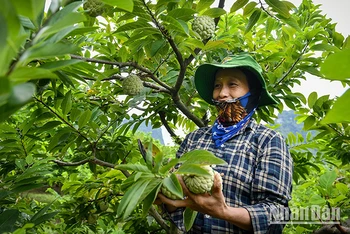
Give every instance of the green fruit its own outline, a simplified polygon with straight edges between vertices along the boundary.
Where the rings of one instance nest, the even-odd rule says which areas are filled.
[[[83,5],[83,9],[87,11],[86,13],[91,16],[94,17],[96,17],[103,14],[105,10],[105,5],[102,1],[98,0],[86,0]]]
[[[214,170],[208,165],[204,165],[206,166],[202,166],[202,168],[207,170],[210,174],[210,175],[201,176],[193,175],[185,175],[184,174],[183,179],[188,189],[193,193],[197,194],[210,193],[214,182]]]
[[[98,203],[99,207],[101,211],[106,211],[107,210],[109,206],[107,202],[102,201]]]
[[[87,220],[89,224],[93,224],[96,223],[98,216],[95,214],[89,214],[88,219]]]
[[[192,28],[194,32],[198,33],[200,37],[204,40],[209,38],[212,37],[215,31],[215,22],[213,18],[203,15],[205,16],[199,16],[195,18],[192,24]]]
[[[180,198],[174,194],[164,186],[162,186],[161,189],[162,194],[167,197],[173,200],[178,200],[182,198]]]
[[[129,76],[125,78],[122,82],[122,86],[124,90],[124,93],[128,95],[132,95],[133,96],[138,94],[142,91],[143,87],[143,83],[141,79],[138,76],[134,75],[129,75]]]

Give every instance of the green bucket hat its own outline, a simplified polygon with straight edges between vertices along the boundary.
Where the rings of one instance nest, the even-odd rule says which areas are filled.
[[[220,68],[243,68],[248,70],[254,75],[257,80],[259,80],[262,88],[261,91],[261,95],[258,106],[272,105],[278,103],[269,93],[266,88],[266,84],[264,79],[262,75],[262,69],[260,65],[247,53],[242,54],[234,55],[224,58],[221,63],[217,64],[203,64],[198,67],[195,73],[194,79],[196,88],[199,94],[206,102],[210,104],[214,104],[212,100],[213,91],[216,71]]]

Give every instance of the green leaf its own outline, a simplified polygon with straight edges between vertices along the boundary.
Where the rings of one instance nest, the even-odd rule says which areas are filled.
[[[57,78],[57,75],[48,70],[40,68],[34,67],[20,67],[16,69],[10,74],[9,79],[14,82],[25,82],[31,80],[42,79],[53,78]]]
[[[194,15],[197,12],[193,10],[188,8],[177,8],[168,12],[168,15],[171,16],[176,19],[180,19],[187,22],[187,21],[192,20]]]
[[[327,79],[334,80],[343,80],[350,79],[350,71],[349,67],[350,61],[350,48],[349,48],[333,54],[329,55],[321,66],[321,73],[324,74]]]
[[[311,46],[310,50],[315,51],[324,51],[337,52],[341,50],[335,46],[327,44],[319,43],[321,44],[318,44]]]
[[[54,128],[62,124],[62,122],[58,121],[49,121],[51,122],[46,122],[43,126],[38,129],[39,130],[41,131],[39,132],[44,132],[48,130],[52,130]]]
[[[319,180],[319,184],[321,188],[325,189],[328,193],[329,196],[331,194],[331,190],[334,182],[337,177],[337,175],[335,171],[329,171],[320,176]]]
[[[160,168],[159,171],[162,174],[169,172],[173,167],[174,169],[174,166],[178,164],[180,160],[177,158],[173,158],[175,159],[171,159],[170,162],[169,162],[165,165]]]
[[[336,182],[336,186],[335,184],[337,190],[341,193],[345,195],[349,192],[349,189],[347,185],[343,183],[338,182],[337,184]]]
[[[11,87],[10,82],[8,78],[9,77],[0,77],[0,106],[4,105],[7,101],[11,91]]]
[[[211,17],[212,18],[217,18],[221,16],[222,15],[226,14],[226,11],[224,9],[220,8],[211,8],[207,10],[200,15],[206,15]]]
[[[78,125],[80,129],[81,128],[85,126],[90,120],[92,114],[91,110],[88,110],[84,111],[82,115],[80,117],[78,121]]]
[[[1,0],[0,15],[0,62],[1,60],[0,67],[0,77],[4,76],[7,72],[9,67],[19,50],[23,45],[28,36],[23,29],[15,9],[12,4],[13,0]]]
[[[134,1],[132,0],[114,1],[116,0],[100,0],[103,2],[109,5],[117,7],[117,8],[125,10],[129,12],[132,12],[134,7]]]
[[[326,200],[324,198],[317,194],[315,194],[311,196],[309,202],[310,200],[310,204],[315,205],[322,205],[326,203]]]
[[[49,204],[45,206],[41,209],[35,214],[33,216],[30,220],[31,222],[35,223],[37,219],[38,219],[44,215],[48,210],[52,204],[51,202],[50,204]]]
[[[164,15],[164,16],[161,17],[162,20],[168,23],[168,25],[167,27],[169,31],[174,31],[186,34],[188,35],[189,31],[187,25],[188,24],[181,24],[178,19],[172,18],[174,17]],[[162,40],[164,44],[165,44],[163,40]],[[183,27],[185,26],[186,28]]]
[[[189,163],[186,163],[181,165],[176,172],[176,174],[188,174],[202,176],[206,176],[210,175],[208,171],[203,168],[202,169],[202,165]]]
[[[161,168],[164,156],[165,155],[161,152],[160,152],[156,153],[156,154],[154,158],[154,167],[152,172],[156,174],[160,173],[159,172],[160,167]]]
[[[73,2],[59,11],[50,19],[49,24],[44,27],[38,34],[34,39],[33,44],[37,44],[38,42],[43,40],[54,34],[54,38],[50,38],[51,42],[56,42],[61,39],[62,39],[71,32],[79,26],[75,25],[86,20],[85,15],[81,12],[76,12],[78,8],[81,3],[77,2]]]
[[[316,92],[312,92],[312,94],[311,92],[308,98],[308,105],[310,109],[312,109],[314,105],[317,100],[317,94]]]
[[[12,209],[7,209],[9,210],[4,210],[0,215],[0,228],[1,232],[12,232],[16,229],[15,224],[18,218],[20,213],[18,210]]]
[[[117,212],[117,216],[119,217],[123,217],[123,219],[127,218],[130,214],[135,208],[139,201],[139,199],[146,188],[150,181],[149,179],[140,179],[130,187],[124,195],[120,202],[118,206]]]
[[[152,27],[147,21],[139,20],[138,21],[125,24],[119,27],[118,28],[115,32],[123,32],[138,29],[148,28],[152,28]]]
[[[62,43],[51,44],[49,43],[44,43],[38,46],[34,46],[25,51],[17,65],[18,66],[23,66],[25,65],[29,62],[35,59],[44,59],[61,56],[74,53],[77,51],[80,51],[80,49],[77,45]]]
[[[146,152],[146,162],[147,166],[151,171],[153,167],[153,144],[152,139],[148,144],[148,146]]]
[[[210,7],[214,2],[216,0],[200,0],[197,5],[196,8],[197,11],[200,12],[205,9]]]
[[[180,162],[181,162],[184,164],[195,164],[210,165],[214,165],[227,164],[227,162],[217,157],[212,153],[206,150],[198,149],[197,150],[193,150],[186,153],[180,158]]]
[[[16,193],[20,193],[30,190],[43,187],[43,184],[39,184],[33,183],[31,184],[26,184],[14,187],[11,191],[11,192]]]
[[[234,12],[240,9],[246,5],[249,1],[250,0],[236,0],[233,5],[232,5],[230,9],[230,13]]]
[[[306,131],[309,130],[313,125],[314,127],[315,121],[316,123],[316,118],[313,116],[308,116],[304,122],[304,128],[302,128]]]
[[[20,84],[13,87],[9,96],[8,99],[7,103],[4,105],[0,106],[0,122],[4,121],[6,119],[11,115],[14,113],[24,105],[31,101],[36,89],[35,90],[35,85],[32,83],[23,83],[25,84]]]
[[[226,41],[222,40],[216,40],[214,41],[208,41],[203,48],[204,51],[215,50],[222,48],[227,49],[228,49],[228,46]]]
[[[348,89],[343,95],[336,100],[332,108],[327,113],[324,119],[320,121],[320,124],[339,123],[350,123],[350,110],[349,106],[350,94],[350,89]]]
[[[73,122],[75,122],[78,118],[80,115],[82,111],[79,109],[75,109],[75,108],[71,110],[70,115],[70,120]]]
[[[152,42],[151,46],[151,50],[150,57],[154,57],[158,52],[160,50],[164,47],[165,43],[166,42],[162,39],[160,40],[159,40]]]
[[[247,16],[251,14],[254,11],[257,4],[256,2],[250,2],[244,7],[243,12],[243,16]],[[272,20],[273,22],[273,19],[272,18],[268,18],[267,21]]]
[[[37,28],[39,26],[41,17],[40,17],[44,12],[45,0],[15,0],[17,1],[13,1],[14,7],[15,7],[18,14],[29,18],[34,24]]]
[[[162,184],[161,181],[162,180],[155,180],[150,182],[150,186],[147,187],[147,189],[153,188],[153,190],[147,194],[146,193],[146,197],[143,199],[141,196],[140,200],[143,201],[143,215],[144,217],[149,214],[148,213],[149,210],[156,199],[157,197]],[[146,191],[145,191],[143,195],[145,195]],[[153,182],[155,181],[156,183]]]
[[[274,11],[278,13],[284,17],[287,18],[290,16],[289,10],[288,8],[283,1],[279,0],[265,0],[265,1],[272,9]]]
[[[151,170],[146,166],[139,164],[120,164],[115,166],[115,169],[122,170],[128,170],[140,172],[144,172],[151,173]]]
[[[72,107],[72,94],[70,89],[66,94],[61,104],[61,107],[63,115],[66,116],[68,114]]]
[[[282,21],[290,26],[294,29],[298,31],[298,32],[302,32],[302,31],[298,22],[299,18],[294,15],[290,15],[290,16],[286,18],[286,17],[281,16],[279,17]]]
[[[198,213],[197,211],[193,211],[193,210],[187,207],[186,207],[184,212],[183,214],[183,218],[186,231],[189,231],[192,227],[194,223],[196,217]]]
[[[163,186],[167,188],[170,192],[180,199],[182,199],[184,195],[183,196],[183,191],[180,183],[176,175],[177,174],[172,173],[169,177],[165,177],[163,180]]]
[[[38,225],[49,220],[53,218],[59,213],[61,212],[58,211],[54,211],[56,212],[51,212],[43,215],[37,218],[34,222],[35,225]]]
[[[261,10],[260,9],[256,9],[250,17],[245,29],[245,33],[248,33],[252,28],[258,21],[260,17],[261,13]]]

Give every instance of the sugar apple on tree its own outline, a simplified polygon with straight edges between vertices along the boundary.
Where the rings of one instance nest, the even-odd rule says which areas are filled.
[[[183,179],[188,189],[193,193],[197,194],[210,193],[214,182],[214,170],[208,165],[202,166],[202,168],[206,170],[211,174],[209,175],[199,175],[201,176],[195,175],[185,175],[184,174]]]
[[[164,186],[162,186],[161,189],[162,194],[167,197],[173,200],[176,200],[181,199],[179,197],[174,194]]]
[[[136,95],[140,93],[142,91],[143,87],[143,83],[141,79],[138,76],[134,75],[129,75],[129,76],[125,78],[122,82],[122,86],[124,90],[124,93],[128,95]]]
[[[105,10],[105,5],[102,1],[98,0],[86,0],[83,4],[83,9],[87,11],[86,13],[91,16],[94,17],[96,17],[103,14]]]
[[[214,35],[215,29],[215,24],[214,19],[208,16],[204,15],[203,16],[199,16],[195,18],[192,24],[192,30],[200,35],[200,37],[204,40],[209,38]]]

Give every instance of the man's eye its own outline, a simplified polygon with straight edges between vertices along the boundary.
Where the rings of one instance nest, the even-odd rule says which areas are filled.
[[[219,84],[216,84],[215,83],[214,88],[218,88],[222,85]]]
[[[237,86],[237,84],[233,82],[229,84],[231,85],[229,86]]]

